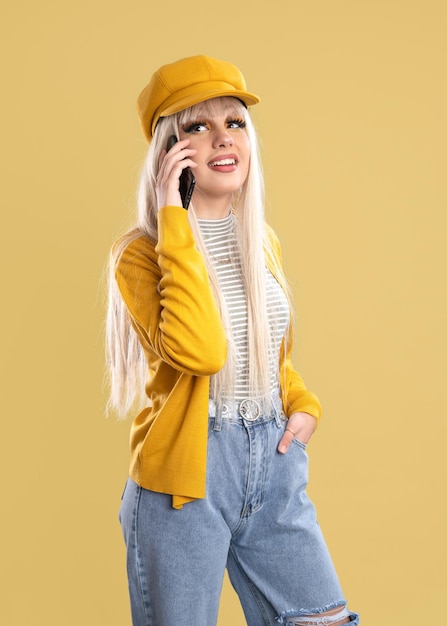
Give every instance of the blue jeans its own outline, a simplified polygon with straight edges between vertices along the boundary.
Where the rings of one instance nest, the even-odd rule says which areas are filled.
[[[225,566],[241,602],[248,626],[266,626],[295,623],[301,615],[315,615],[346,604],[329,554],[316,518],[315,508],[307,496],[308,460],[304,444],[295,439],[286,455],[278,454],[277,448],[287,422],[277,401],[269,415],[241,417],[237,405],[223,412],[210,403],[210,411],[206,498],[189,503],[179,510],[171,508],[171,496],[143,489],[129,479],[123,496],[120,517],[127,549],[127,564],[133,626],[214,626],[216,622]],[[350,613],[351,625],[359,623],[358,615]]]

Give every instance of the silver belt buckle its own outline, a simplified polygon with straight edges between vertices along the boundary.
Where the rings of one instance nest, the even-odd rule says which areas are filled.
[[[240,402],[238,410],[241,416],[248,421],[253,421],[257,419],[261,414],[261,408],[259,404],[256,400],[250,399],[245,399]]]

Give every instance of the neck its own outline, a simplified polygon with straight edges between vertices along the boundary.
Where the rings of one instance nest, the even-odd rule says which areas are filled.
[[[211,198],[209,196],[205,197],[195,191],[193,195],[192,201],[196,215],[200,219],[221,219],[226,217],[229,215],[231,207],[232,194]]]

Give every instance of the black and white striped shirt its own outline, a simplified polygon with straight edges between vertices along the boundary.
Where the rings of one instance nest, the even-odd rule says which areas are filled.
[[[235,228],[235,216],[231,213],[228,217],[216,220],[198,220],[202,236],[214,267],[224,299],[228,309],[237,356],[237,366],[234,399],[239,401],[249,396],[249,380],[248,375],[249,369],[247,299],[242,273],[241,261],[236,239]],[[270,369],[270,389],[273,394],[279,388],[279,355],[281,343],[289,321],[289,309],[288,302],[283,290],[270,271],[266,267],[267,301],[267,311],[272,341],[272,347],[269,355]]]

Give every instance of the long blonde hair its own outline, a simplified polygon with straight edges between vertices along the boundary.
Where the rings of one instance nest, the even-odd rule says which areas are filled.
[[[160,153],[165,147],[170,134],[177,135],[186,120],[197,119],[206,112],[211,117],[222,98],[203,102],[179,113],[159,119],[141,174],[137,197],[138,213],[137,224],[116,242],[111,253],[109,266],[108,303],[106,326],[106,345],[110,390],[108,410],[112,409],[121,417],[125,417],[134,404],[141,407],[148,404],[145,388],[150,372],[138,338],[131,324],[127,310],[118,290],[115,278],[115,269],[121,254],[131,241],[143,235],[155,243],[158,237],[157,224],[158,209],[155,188]],[[264,213],[264,185],[256,133],[248,112],[243,104],[233,98],[235,111],[246,121],[246,129],[251,145],[250,167],[246,181],[240,190],[234,194],[232,208],[236,216],[236,234],[240,252],[247,299],[248,315],[248,347],[250,356],[249,387],[251,396],[269,401],[270,393],[269,351],[271,339],[267,316],[265,266],[267,257],[276,277],[289,297],[287,284],[278,260],[266,231]],[[214,295],[220,311],[228,342],[228,357],[223,369],[211,378],[210,396],[217,400],[224,391],[226,396],[231,396],[233,387],[236,357],[227,307],[221,293],[216,275],[201,234],[194,208],[193,195],[188,213],[190,223],[198,248],[204,257]]]

